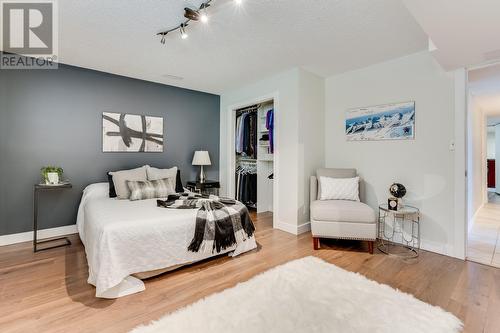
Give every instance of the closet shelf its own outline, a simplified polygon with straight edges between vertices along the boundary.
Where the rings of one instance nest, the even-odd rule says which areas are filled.
[[[273,162],[274,159],[272,155],[268,157],[267,156],[265,157],[259,158],[258,161],[263,162]]]

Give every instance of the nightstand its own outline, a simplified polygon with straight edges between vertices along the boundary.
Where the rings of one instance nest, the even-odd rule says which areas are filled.
[[[33,228],[33,251],[36,252],[49,249],[55,248],[63,246],[71,245],[71,241],[66,237],[51,238],[49,239],[39,241],[37,240],[38,222],[38,200],[40,192],[50,191],[54,191],[67,189],[71,189],[72,185],[69,183],[64,183],[62,184],[52,185],[38,184],[34,185],[34,205]],[[38,245],[45,244],[50,242],[54,242],[64,240],[64,243],[52,246],[38,248]]]
[[[209,180],[204,181],[206,182],[194,181],[188,181],[186,185],[186,186],[190,191],[195,192],[202,194],[208,194],[206,195],[213,194],[218,195],[219,190],[220,186],[220,182],[219,181]]]

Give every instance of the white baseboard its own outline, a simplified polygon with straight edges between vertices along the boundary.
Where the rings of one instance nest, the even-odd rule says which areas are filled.
[[[286,223],[282,223],[279,222],[275,223],[274,228],[287,232],[292,234],[297,235],[307,232],[311,230],[311,227],[310,222],[307,222],[299,225],[295,225]]]
[[[483,203],[474,213],[471,218],[467,223],[467,231],[468,235],[470,233],[473,226],[478,213],[485,205],[485,203]]]
[[[53,228],[39,230],[37,234],[38,239],[41,239],[55,237],[78,233],[77,229],[76,224],[71,225]],[[26,232],[0,236],[0,246],[9,245],[33,240],[33,231],[28,231],[30,232]]]
[[[300,224],[297,228],[297,234],[300,234],[308,232],[311,230],[311,223],[309,222],[305,222],[307,223]]]

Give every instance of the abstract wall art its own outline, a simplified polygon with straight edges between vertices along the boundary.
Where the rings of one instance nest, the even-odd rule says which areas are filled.
[[[389,104],[360,108],[349,109],[346,113],[345,130],[347,141],[389,140],[406,140],[415,138],[415,101],[401,103]]]
[[[103,112],[102,117],[102,152],[163,152],[164,143],[163,136],[163,118],[159,117],[118,113]]]

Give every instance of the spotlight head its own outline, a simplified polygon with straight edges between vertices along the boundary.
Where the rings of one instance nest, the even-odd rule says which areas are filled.
[[[184,17],[190,20],[197,21],[200,19],[200,13],[190,8],[187,7],[183,9],[185,10]]]
[[[183,23],[180,27],[180,32],[182,40],[183,39],[187,39],[188,37],[188,35],[185,30],[185,26]]]

